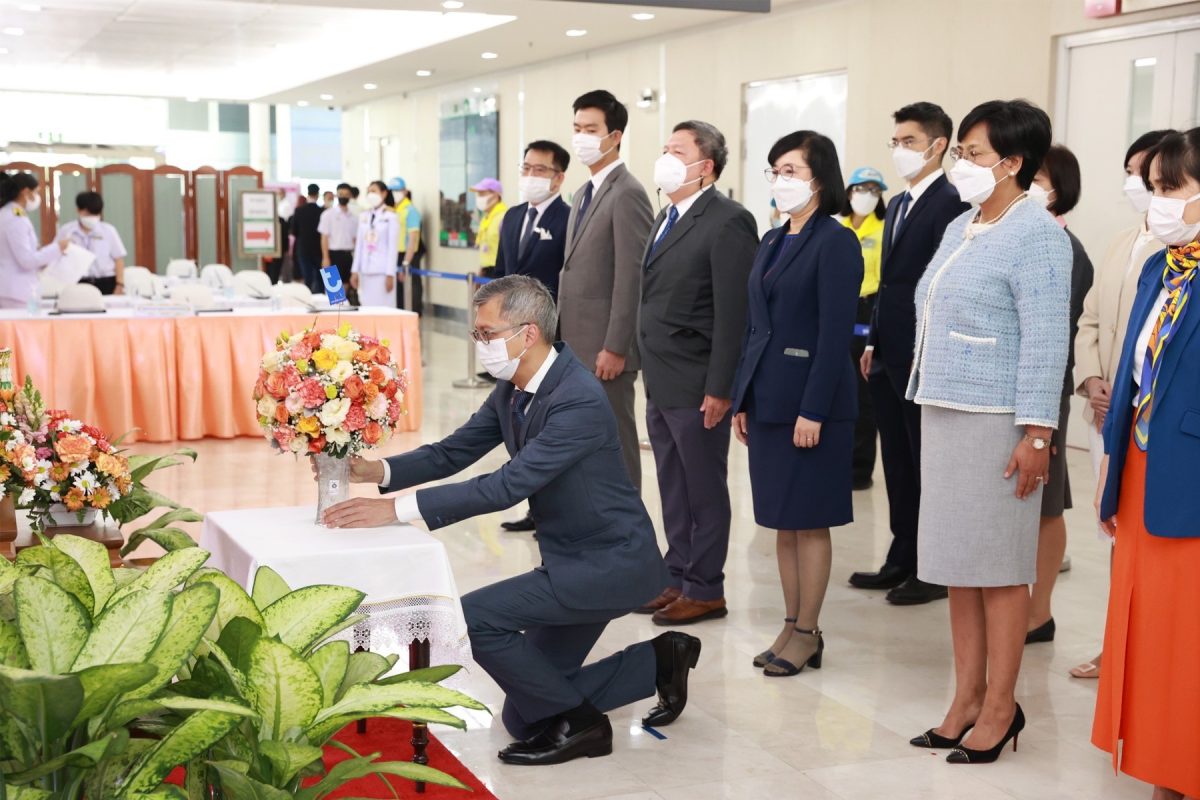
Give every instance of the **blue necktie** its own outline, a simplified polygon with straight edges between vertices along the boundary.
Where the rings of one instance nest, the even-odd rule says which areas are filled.
[[[526,415],[525,410],[532,393],[514,388],[512,396],[512,411],[515,423],[514,428],[514,434],[518,433],[525,423]]]
[[[524,235],[519,244],[518,253],[518,259],[523,258],[529,247],[533,242],[536,236],[536,228],[535,223],[538,213],[537,208],[531,205],[528,214],[528,225],[527,230]]]
[[[679,217],[679,214],[676,206],[672,205],[669,211],[666,222],[659,236],[653,243],[650,250],[649,257],[652,257],[662,242],[666,239]]]
[[[902,194],[900,206],[897,213],[893,221],[893,225],[891,242],[894,243],[902,226],[904,223],[911,199],[910,193],[906,191]]]
[[[593,183],[589,180],[586,185],[583,198],[577,216],[574,233],[578,235],[579,230],[589,208],[593,195]]]

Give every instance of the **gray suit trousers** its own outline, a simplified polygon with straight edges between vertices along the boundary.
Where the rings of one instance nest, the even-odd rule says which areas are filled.
[[[656,658],[651,642],[636,643],[613,655],[583,667],[583,663],[610,620],[629,614],[630,609],[604,611],[565,608],[555,595],[545,571],[535,570],[471,592],[462,598],[474,660],[492,677],[507,695],[501,717],[509,733],[517,739],[529,738],[542,730],[539,723],[588,701],[603,713],[656,694]]]
[[[636,372],[625,372],[610,381],[601,381],[615,416],[624,460],[631,482],[640,495],[642,483],[641,455],[635,413],[635,390]]]

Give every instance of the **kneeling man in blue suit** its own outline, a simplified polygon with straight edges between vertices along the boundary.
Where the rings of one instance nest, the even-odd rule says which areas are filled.
[[[351,481],[378,484],[384,493],[454,476],[503,443],[512,459],[497,471],[458,483],[424,488],[400,499],[353,499],[327,510],[324,522],[335,527],[372,527],[421,519],[432,531],[477,515],[507,509],[527,499],[536,523],[543,564],[533,571],[477,590],[462,598],[474,658],[507,693],[501,719],[517,740],[498,754],[506,763],[538,765],[611,754],[613,733],[605,712],[658,693],[658,703],[642,721],[650,727],[673,723],[686,705],[688,674],[701,652],[699,639],[673,631],[583,667],[583,662],[609,622],[653,600],[669,580],[648,514],[625,469],[615,420],[602,385],[564,343],[551,343],[558,324],[554,299],[544,285],[528,276],[507,276],[485,285],[476,292],[474,337],[481,364],[499,380],[490,396],[464,426],[440,442],[382,461],[354,460]]]

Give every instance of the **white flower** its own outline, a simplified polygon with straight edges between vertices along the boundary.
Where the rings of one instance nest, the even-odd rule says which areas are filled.
[[[285,400],[285,406],[290,414],[298,414],[304,410],[304,405],[303,400],[297,393],[290,393]]]
[[[74,479],[74,486],[78,488],[85,494],[89,495],[97,489],[98,483],[96,477],[89,471],[85,471]]]
[[[57,491],[52,491],[49,493],[50,499],[54,502],[61,502],[62,498],[61,494]]]
[[[16,504],[24,506],[32,503],[35,497],[35,491],[31,488],[26,488],[21,493]]]
[[[34,479],[35,484],[40,488],[47,489],[54,483],[50,476],[50,472],[52,465],[50,461],[45,459],[36,461],[33,467]]]
[[[57,428],[61,431],[71,433],[79,433],[82,429],[82,422],[78,420],[67,419],[60,421]]]
[[[343,398],[336,398],[326,402],[322,407],[319,413],[319,418],[322,425],[328,428],[334,428],[341,425],[345,418],[351,406],[350,400]]]
[[[85,460],[74,463],[70,469],[70,475],[78,475],[87,471],[91,465],[90,460]]]
[[[366,408],[367,416],[376,420],[382,420],[386,418],[388,409],[389,401],[388,397],[383,394],[379,394]]]
[[[294,453],[299,454],[306,452],[308,448],[309,441],[308,437],[301,435],[297,435],[289,442],[289,450]]]
[[[325,433],[327,442],[333,444],[346,444],[351,441],[351,434],[341,427],[327,429]]]
[[[106,487],[109,493],[113,500],[121,498],[122,494],[118,486],[115,482],[110,482]]]
[[[280,351],[271,351],[264,355],[262,361],[262,366],[268,373],[278,371],[287,358],[287,353]]]
[[[358,344],[350,340],[334,334],[324,334],[321,338],[321,344],[322,348],[332,351],[338,356],[339,360],[345,361],[349,362],[354,353],[360,349]]]
[[[273,420],[275,414],[277,403],[273,398],[265,396],[257,402],[256,409],[259,415]]]
[[[339,386],[349,377],[354,373],[353,365],[349,361],[341,360],[327,373],[330,379]]]
[[[5,413],[0,414],[0,425],[11,426],[15,425],[15,417],[10,413],[5,412]]]

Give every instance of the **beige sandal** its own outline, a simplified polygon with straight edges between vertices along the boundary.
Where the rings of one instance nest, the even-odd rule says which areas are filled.
[[[1079,679],[1098,679],[1100,664],[1093,661],[1089,661],[1079,665],[1069,670],[1070,676]]]

